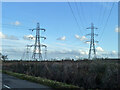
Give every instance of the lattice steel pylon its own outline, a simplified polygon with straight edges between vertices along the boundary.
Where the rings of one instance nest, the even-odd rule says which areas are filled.
[[[22,58],[20,59],[25,60],[30,60],[29,53],[30,55],[30,50],[29,45],[24,46],[26,47],[26,49],[24,53],[23,54]]]
[[[47,46],[42,44],[42,47],[45,47],[45,51],[44,60],[47,60]]]
[[[94,40],[94,38],[95,34],[97,36],[99,35],[94,33],[95,28],[96,29],[99,29],[93,26],[95,25],[92,23],[91,22],[91,27],[86,28],[89,29],[91,29],[91,33],[86,35],[90,35],[91,37],[90,41],[86,41],[86,42],[90,42],[90,46],[88,59],[91,59],[91,51],[93,50],[94,54],[94,58],[96,58],[96,52],[95,45],[95,41],[96,43],[99,42]],[[92,49],[92,48],[93,48],[93,49]]]
[[[29,60],[30,59],[29,56],[29,46],[27,44],[26,49],[26,58],[24,59]]]
[[[42,30],[45,32],[45,29],[41,28],[40,27],[39,23],[37,23],[37,27],[34,29],[29,29],[33,31],[36,30],[35,43],[35,44],[31,46],[35,46],[34,47],[32,58],[35,60],[42,60],[42,55],[41,44],[42,46],[41,42],[41,38],[45,39],[47,38],[40,35]],[[38,57],[37,59],[37,55],[38,53]]]

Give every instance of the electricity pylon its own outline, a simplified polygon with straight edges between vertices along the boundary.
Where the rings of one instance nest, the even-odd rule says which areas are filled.
[[[41,47],[45,47],[45,55],[44,60],[47,59],[47,46],[43,44],[40,44]],[[29,48],[36,46],[34,45],[27,45],[27,47],[31,47]]]
[[[94,34],[94,30],[99,28],[94,27],[94,24],[93,23],[91,23],[91,27],[88,27],[87,29],[91,29],[91,33],[90,34],[86,34],[91,36],[91,40],[90,41],[86,41],[86,42],[90,42],[89,56],[88,57],[89,60],[91,58],[91,50],[93,50],[94,53],[94,58],[96,58],[95,42],[97,43],[98,41],[95,41],[94,38],[95,35],[98,36],[98,34]],[[93,48],[93,49],[92,49]]]
[[[28,59],[30,59],[29,56],[29,46],[27,44],[26,49],[27,49],[26,54],[26,59],[30,60]]]
[[[45,47],[45,53],[44,60],[48,59],[47,58],[47,46],[46,45],[42,45],[42,47]]]
[[[39,60],[37,59],[42,60],[42,55],[41,44],[42,46],[41,42],[41,38],[45,39],[47,38],[40,35],[42,30],[45,32],[45,29],[41,28],[40,27],[39,23],[37,23],[37,27],[34,29],[29,29],[33,31],[36,30],[35,44],[31,46],[35,46],[34,47],[32,58],[35,60]],[[38,59],[37,57],[38,54]]]
[[[29,45],[26,45],[26,50],[23,54],[22,58],[20,59],[26,60],[30,60],[29,55],[30,54],[29,50],[30,52]]]

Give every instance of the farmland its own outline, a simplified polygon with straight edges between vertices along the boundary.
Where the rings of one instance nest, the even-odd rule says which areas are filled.
[[[3,61],[3,70],[11,71],[14,72],[29,75],[37,77],[40,77],[48,79],[65,83],[74,85],[85,88],[120,88],[118,79],[119,81],[119,75],[120,75],[118,71],[120,69],[119,60],[106,60],[102,59],[104,60],[76,60],[78,61],[70,60],[52,61]]]

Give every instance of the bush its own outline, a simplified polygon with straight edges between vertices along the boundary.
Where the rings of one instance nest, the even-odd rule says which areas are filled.
[[[41,77],[49,79],[56,81],[63,82],[69,84],[78,85],[76,86],[87,88],[120,88],[118,85],[118,78],[119,74],[118,73],[118,69],[120,69],[119,61],[115,60],[94,60],[88,61],[90,60],[74,61],[70,61],[66,60],[68,61],[49,61],[35,62],[31,61],[27,62],[25,61],[13,62],[15,61],[9,62],[4,62],[3,65],[3,69],[6,70],[15,72],[20,73],[27,74],[25,75],[30,75],[38,77],[40,76]]]

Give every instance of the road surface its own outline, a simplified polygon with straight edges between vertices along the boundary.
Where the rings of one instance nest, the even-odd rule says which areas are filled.
[[[12,89],[16,90],[17,89],[21,90],[25,89],[26,90],[28,88],[34,90],[43,90],[43,88],[47,89],[52,90],[50,87],[39,84],[31,82],[24,80],[19,79],[15,77],[7,75],[8,74],[3,74],[2,77],[3,78],[2,81],[2,86],[3,90],[6,89],[4,90],[8,89]]]

